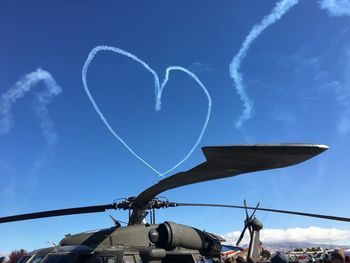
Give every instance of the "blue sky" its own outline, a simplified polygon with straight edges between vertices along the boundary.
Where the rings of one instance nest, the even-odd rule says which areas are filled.
[[[164,193],[170,200],[182,202],[208,202],[241,204],[245,197],[251,205],[259,202],[266,207],[348,216],[348,166],[350,123],[350,1],[224,1],[219,4],[212,1],[153,1],[152,5],[138,2],[92,1],[84,2],[0,1],[0,68],[0,177],[0,216],[51,209],[109,203],[117,198],[135,195],[161,179],[158,174],[137,159],[112,135],[96,113],[84,89],[82,78],[82,68],[91,50],[97,46],[115,47],[135,55],[157,73],[160,85],[169,66],[180,66],[194,73],[204,86],[200,86],[191,76],[183,72],[171,71],[161,97],[161,111],[156,111],[154,76],[145,67],[126,56],[108,51],[98,52],[89,66],[86,77],[89,90],[111,128],[146,162],[161,173],[173,167],[190,152],[205,125],[209,103],[205,90],[210,94],[211,105],[210,118],[199,144],[188,159],[168,175],[191,168],[204,160],[199,146],[253,143],[308,142],[330,145],[330,150],[309,162],[290,168],[243,175],[234,178],[188,186]],[[33,249],[46,246],[45,241],[58,242],[65,234],[112,226],[108,214],[125,221],[127,215],[122,212],[44,219],[0,225],[0,253],[17,248]],[[220,209],[176,208],[158,212],[159,221],[170,220],[222,234],[242,229],[244,212]],[[267,229],[310,228],[335,229],[343,231],[341,237],[321,242],[344,242],[350,230],[349,224],[281,215],[258,213]],[[237,93],[237,80],[232,78],[232,67],[241,78],[241,90]],[[249,47],[242,46],[250,34]],[[265,19],[274,10],[280,12]],[[237,124],[249,107],[248,114]]]

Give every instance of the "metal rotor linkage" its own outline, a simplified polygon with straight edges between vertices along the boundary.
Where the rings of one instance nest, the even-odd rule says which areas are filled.
[[[147,204],[144,204],[141,209],[138,206],[134,205],[134,200],[135,202],[136,197],[130,197],[126,198],[122,201],[118,203],[114,203],[116,209],[129,210],[129,221],[130,219],[131,214],[137,215],[138,219],[139,218],[138,222],[141,223],[145,222],[144,219],[148,214],[149,213],[145,210],[149,210],[150,216],[150,222],[151,224],[155,224],[155,209],[165,208],[170,207],[175,207],[178,205],[177,204],[173,202],[169,202],[168,200],[163,200],[159,198],[154,198],[147,202]]]
[[[144,208],[147,209],[155,209],[171,207],[175,207],[178,205],[177,204],[173,202],[169,202],[168,200],[162,200],[159,198],[153,198],[146,204],[142,207]],[[120,209],[127,210],[131,209],[132,210],[137,210],[137,206],[134,206],[134,199],[135,201],[136,197],[128,197],[123,201],[115,204],[116,209]]]

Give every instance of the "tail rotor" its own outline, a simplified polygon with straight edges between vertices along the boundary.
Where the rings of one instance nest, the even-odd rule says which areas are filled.
[[[246,215],[246,218],[244,222],[244,227],[236,243],[236,246],[239,246],[244,236],[246,230],[248,229],[250,236],[251,239],[253,232],[254,228],[254,224],[257,219],[255,218],[255,214],[260,204],[259,201],[257,205],[250,216],[249,215],[246,201],[244,198],[244,207]]]

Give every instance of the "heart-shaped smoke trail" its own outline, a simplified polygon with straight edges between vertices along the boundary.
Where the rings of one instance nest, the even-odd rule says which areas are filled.
[[[11,109],[18,99],[24,97],[25,93],[29,92],[41,82],[45,83],[46,89],[36,94],[35,97],[34,110],[39,119],[42,132],[46,143],[44,151],[34,164],[35,167],[39,167],[46,162],[54,145],[57,143],[58,137],[53,121],[49,118],[47,106],[51,101],[53,97],[59,95],[62,91],[50,73],[41,69],[37,69],[37,70],[26,75],[21,79],[11,88],[0,97],[0,134],[4,134],[9,132],[13,124]]]
[[[148,167],[161,176],[162,176],[172,171],[179,166],[189,158],[202,139],[203,136],[208,124],[210,117],[212,102],[209,92],[204,85],[195,74],[185,68],[178,66],[169,66],[166,70],[165,76],[161,84],[157,73],[146,63],[134,55],[126,51],[116,47],[106,46],[97,46],[91,50],[84,64],[82,71],[82,80],[85,91],[96,112],[104,124],[111,133],[127,150]],[[99,108],[88,88],[87,79],[87,74],[89,66],[96,54],[101,51],[110,51],[127,57],[140,64],[149,72],[153,75],[155,91],[155,111],[161,111],[161,98],[165,87],[169,79],[170,71],[180,71],[190,76],[201,88],[207,97],[208,103],[206,118],[196,141],[190,150],[179,162],[169,169],[164,172],[161,172],[156,169],[133,150],[117,133],[111,126]]]
[[[245,57],[251,45],[262,32],[269,26],[273,24],[277,21],[291,8],[299,2],[298,0],[282,0],[276,3],[271,13],[263,18],[263,20],[257,24],[255,24],[243,42],[241,47],[239,51],[232,61],[229,68],[230,70],[230,75],[234,82],[235,88],[240,98],[243,103],[243,112],[235,124],[237,128],[241,128],[244,122],[251,118],[253,111],[253,102],[247,94],[242,75],[239,71],[242,61]]]

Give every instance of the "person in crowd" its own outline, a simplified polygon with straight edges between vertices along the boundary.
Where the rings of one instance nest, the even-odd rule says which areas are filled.
[[[331,254],[331,263],[345,263],[345,258],[344,253],[342,249],[335,249]]]
[[[271,263],[289,263],[289,259],[288,259],[287,255],[286,255],[282,252],[278,251],[280,252],[276,252],[271,258]]]

